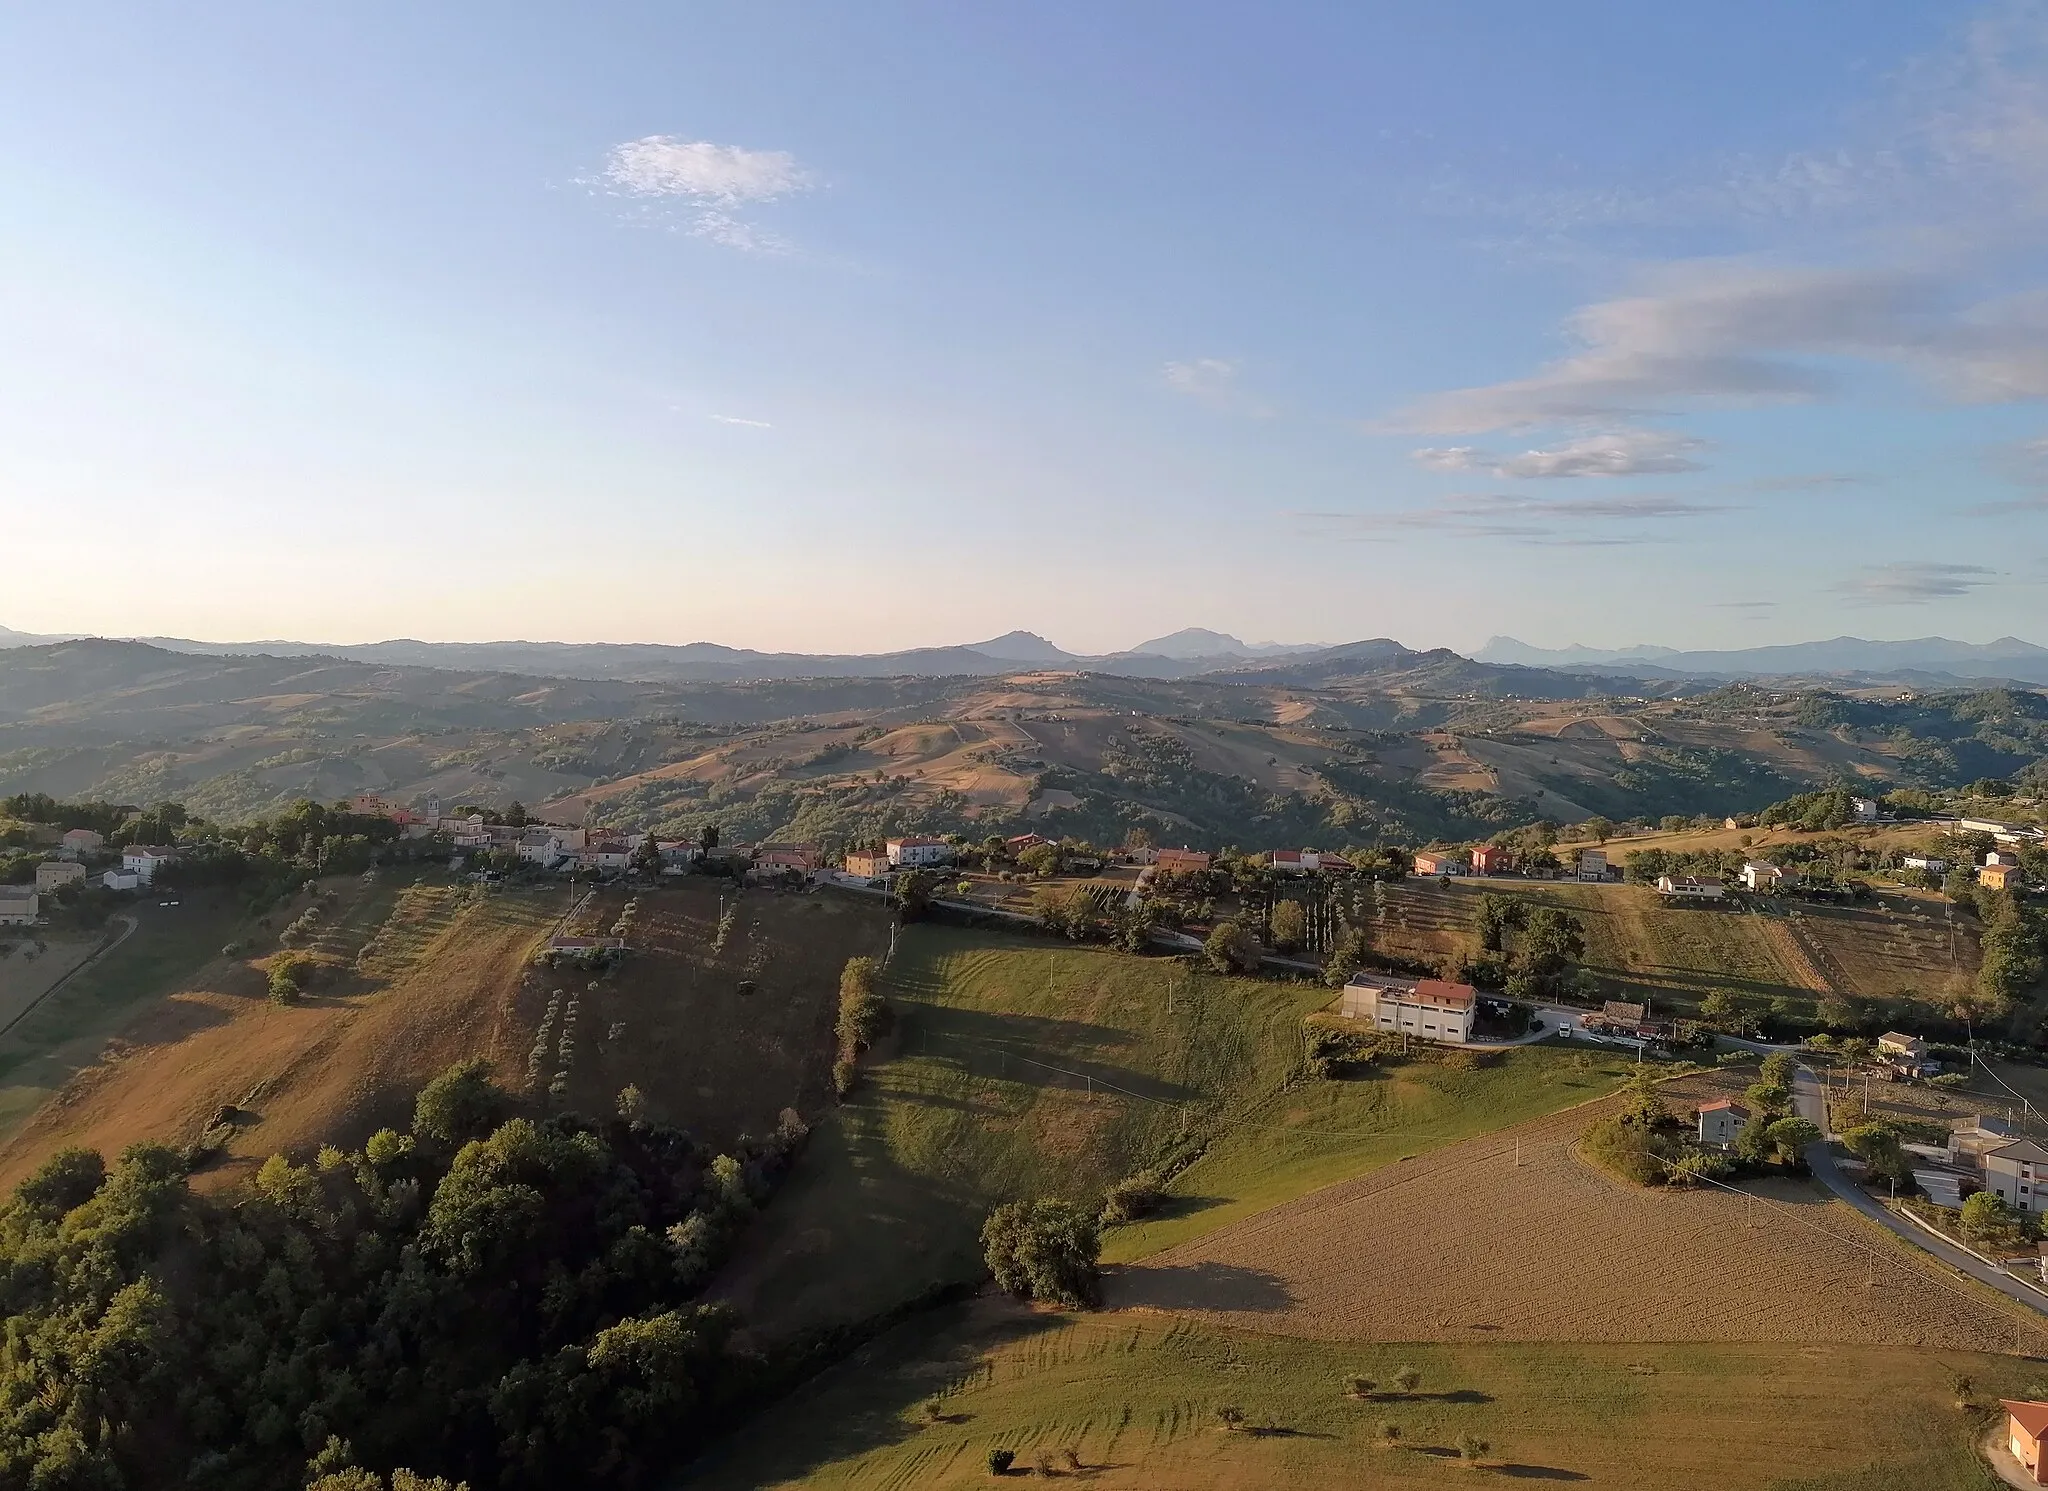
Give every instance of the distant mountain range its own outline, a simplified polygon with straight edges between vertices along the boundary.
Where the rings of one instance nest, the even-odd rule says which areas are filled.
[[[1616,650],[1599,650],[1578,645],[1548,650],[1497,635],[1473,655],[1475,660],[1499,664],[1568,669],[1592,667],[1638,671],[1644,676],[1700,675],[1725,677],[1809,676],[1835,674],[1899,675],[1913,673],[2048,683],[2048,648],[2008,636],[1980,645],[1936,637],[1897,641],[1875,641],[1845,636],[1831,640],[1721,651],[1691,651],[1643,645]]]
[[[528,641],[440,642],[400,639],[361,644],[323,644],[278,639],[224,644],[160,637],[131,639],[173,653],[218,657],[330,658],[370,664],[657,685],[910,677],[993,677],[1032,668],[1165,680],[1232,675],[1296,682],[1353,674],[1363,654],[1399,647],[1384,639],[1336,645],[1254,643],[1193,626],[1146,641],[1127,651],[1098,655],[1070,653],[1036,633],[1019,630],[975,643],[873,654],[775,653],[702,642],[681,645]],[[1931,688],[1966,679],[2048,684],[2048,649],[2010,636],[1980,645],[1936,637],[1890,642],[1852,638],[1723,651],[1692,651],[1645,645],[1616,649],[1537,647],[1497,636],[1472,655],[1473,664],[1598,675],[1617,692],[1629,692],[1627,682],[1717,678],[1874,678]],[[0,627],[0,649],[70,641],[75,637],[36,635]],[[1438,663],[1456,656],[1437,648],[1426,655]]]

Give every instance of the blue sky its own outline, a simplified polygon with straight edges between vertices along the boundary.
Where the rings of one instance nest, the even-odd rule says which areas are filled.
[[[2048,636],[2048,13],[2036,6],[1501,4],[1177,5],[18,6],[0,24],[0,474],[12,551],[0,622],[24,630],[318,639],[551,637],[870,651],[1033,628],[1076,650],[1112,649],[1189,623],[1284,641],[1374,636],[1471,648],[1496,631],[1544,644],[1735,646],[1841,633]]]

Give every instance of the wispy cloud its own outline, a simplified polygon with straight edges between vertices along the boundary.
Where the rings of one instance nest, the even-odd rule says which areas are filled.
[[[1550,447],[1530,449],[1514,455],[1491,453],[1469,446],[1422,448],[1411,453],[1414,459],[1437,469],[1459,471],[1477,470],[1508,478],[1622,477],[1686,472],[1701,469],[1691,454],[1706,447],[1704,440],[1660,431],[1627,429],[1583,436]]]
[[[750,428],[767,429],[773,428],[772,422],[722,414],[713,413],[706,416],[711,420],[726,425]]]
[[[1222,411],[1257,416],[1270,414],[1270,408],[1242,387],[1240,364],[1228,359],[1204,357],[1184,360],[1169,361],[1162,366],[1161,375],[1167,387],[1210,408]]]
[[[1833,590],[1863,604],[1882,605],[1919,604],[1964,596],[1993,582],[1998,572],[1982,565],[1918,561],[1898,561],[1864,567],[1859,573],[1836,584]]]
[[[1308,512],[1295,515],[1311,531],[1325,536],[1385,540],[1406,532],[1442,531],[1478,538],[1498,538],[1539,545],[1610,547],[1662,541],[1661,536],[1637,525],[1692,518],[1727,510],[1722,506],[1655,494],[1626,494],[1605,498],[1546,500],[1514,493],[1458,493],[1423,507],[1373,513]],[[1601,526],[1616,523],[1625,525],[1619,530]]]
[[[813,188],[816,179],[789,152],[752,149],[654,134],[613,147],[594,186],[611,195],[635,200],[651,208],[677,210],[685,232],[708,241],[753,253],[787,253],[788,241],[745,218],[742,209],[772,202]]]

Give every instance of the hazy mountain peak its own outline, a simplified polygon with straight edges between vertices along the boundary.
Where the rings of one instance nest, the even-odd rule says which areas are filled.
[[[1019,629],[986,641],[968,644],[968,650],[1006,661],[1060,662],[1069,660],[1072,656],[1036,633]]]

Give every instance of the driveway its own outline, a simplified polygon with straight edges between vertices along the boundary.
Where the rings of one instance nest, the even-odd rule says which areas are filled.
[[[2048,1300],[2000,1269],[1951,1244],[1900,1219],[1851,1180],[1839,1167],[1827,1139],[1809,1146],[1804,1157],[1815,1178],[1846,1203],[1893,1234],[2041,1315],[2048,1316]],[[1820,1081],[1808,1068],[1795,1070],[1793,1102],[1798,1115],[1815,1123],[1827,1135],[1828,1131],[1825,1099]]]

